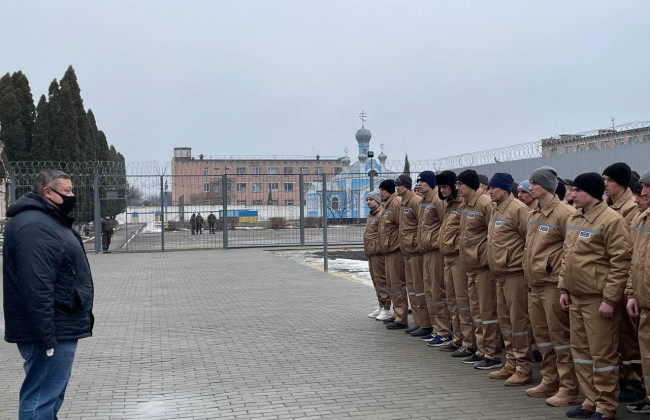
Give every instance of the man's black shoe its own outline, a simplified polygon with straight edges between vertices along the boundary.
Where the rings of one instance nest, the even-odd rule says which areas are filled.
[[[394,322],[396,320],[393,318],[387,318],[389,319],[383,320],[384,325],[385,324],[389,324]]]
[[[423,328],[421,327],[416,330],[410,333],[410,336],[415,337],[420,337],[428,335],[432,333],[433,329],[431,328]]]
[[[404,329],[408,328],[408,324],[396,323],[397,322],[392,322],[386,325],[387,330],[388,329],[395,330],[400,329]]]
[[[453,352],[457,350],[462,346],[462,342],[454,342],[452,341],[443,346],[439,347],[439,351],[446,352]]]
[[[410,334],[410,333],[415,331],[421,327],[417,326],[414,326],[412,327],[411,327],[404,331],[406,334]]]

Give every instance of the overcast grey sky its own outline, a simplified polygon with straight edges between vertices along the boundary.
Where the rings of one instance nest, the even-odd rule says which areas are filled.
[[[1,73],[22,70],[28,77],[36,102],[54,77],[60,79],[70,63],[75,68],[86,107],[94,110],[99,126],[129,161],[169,161],[176,146],[191,146],[195,155],[342,155],[347,146],[351,158],[357,155],[354,133],[360,127],[359,112],[364,109],[368,115],[367,127],[372,131],[371,151],[383,144],[390,159],[428,159],[530,141],[553,135],[611,126],[612,115],[620,123],[650,119],[648,110],[650,57],[648,53],[650,1],[628,1],[464,1],[303,0],[217,1],[1,1],[2,12],[0,62]]]

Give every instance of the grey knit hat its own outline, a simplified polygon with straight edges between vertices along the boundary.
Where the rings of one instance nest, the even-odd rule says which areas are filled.
[[[555,194],[558,184],[557,173],[554,168],[548,166],[544,166],[537,169],[532,172],[529,179],[530,181],[534,182],[552,194]]]
[[[367,198],[374,200],[379,203],[381,204],[381,197],[378,191],[372,191],[367,194]]]
[[[642,184],[650,185],[650,169],[648,170],[642,174],[639,180],[639,183],[644,183]]]

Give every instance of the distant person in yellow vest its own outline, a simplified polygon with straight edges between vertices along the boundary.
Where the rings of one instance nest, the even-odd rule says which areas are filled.
[[[385,273],[385,264],[384,257],[381,253],[381,249],[379,237],[379,225],[383,211],[380,194],[375,191],[370,191],[365,199],[370,212],[367,217],[367,222],[363,237],[364,241],[364,252],[368,258],[370,275],[375,289],[378,300],[378,308],[367,316],[371,318],[379,318],[386,319],[390,318],[390,305],[391,305],[388,286]]]
[[[384,256],[386,277],[390,292],[389,293],[393,307],[393,317],[382,320],[388,329],[408,329],[408,304],[406,292],[406,286],[404,262],[400,249],[399,238],[399,222],[401,199],[395,192],[395,184],[393,180],[383,180],[379,186],[379,191],[384,207],[379,226],[379,235],[381,247],[381,251]]]
[[[529,397],[546,398],[546,403],[552,406],[560,407],[582,403],[571,354],[569,313],[561,308],[559,300],[560,295],[557,285],[564,253],[563,249],[567,220],[576,210],[561,200],[554,192],[558,190],[559,182],[555,169],[546,166],[536,169],[530,176],[530,192],[539,204],[529,215],[524,262],[524,273],[529,284],[528,303],[528,311],[536,345],[542,356],[542,360],[539,367],[542,378],[542,383],[525,391]]]
[[[621,382],[619,400],[625,402],[633,402],[643,398],[642,387],[643,374],[636,326],[630,317],[625,314],[626,299],[622,298],[617,307],[622,313],[619,328],[619,336],[620,370],[619,375]],[[638,214],[637,206],[634,200],[634,195],[629,187],[632,176],[632,169],[625,162],[618,162],[607,167],[603,172],[603,179],[605,183],[605,193],[607,205],[621,214],[629,225]]]
[[[631,235],[633,243],[633,250],[631,276],[628,281],[625,293],[628,299],[627,304],[628,314],[633,318],[639,320],[638,337],[645,383],[645,398],[640,402],[626,406],[628,412],[643,414],[650,414],[650,292],[650,247],[650,169],[643,174],[633,190],[639,213],[632,222],[631,229]]]
[[[619,383],[618,379],[619,359],[617,350],[619,338],[618,330],[621,314],[616,305],[622,298],[629,274],[632,244],[627,223],[619,213],[609,207],[602,199],[605,189],[604,181],[599,173],[583,173],[575,178],[572,194],[578,212],[568,217],[564,246],[565,254],[559,279],[560,305],[570,313],[571,336],[570,340],[576,375],[585,399],[581,406],[567,412],[567,417],[588,417],[592,419],[614,418],[618,407]]]
[[[490,271],[496,280],[497,298],[497,310],[500,329],[505,344],[506,364],[498,371],[489,374],[491,379],[505,379],[505,386],[521,386],[532,382],[532,369],[534,362],[531,350],[532,334],[528,315],[527,300],[528,285],[524,276],[523,267],[524,250],[528,217],[528,206],[511,195],[513,177],[508,173],[495,173],[488,184],[488,193],[492,201],[496,206],[492,212],[489,222],[488,241],[487,246]]]
[[[456,184],[460,195],[466,200],[462,212],[459,245],[461,259],[466,270],[468,278],[468,289],[470,300],[470,308],[475,325],[475,334],[478,349],[475,354],[462,358],[463,363],[473,364],[476,369],[497,369],[501,367],[501,342],[498,323],[497,310],[496,283],[489,270],[487,254],[487,238],[490,215],[494,207],[488,195],[483,193],[481,189],[478,174],[473,170],[469,169],[462,172],[458,175]]]
[[[431,333],[431,327],[429,323],[424,290],[423,273],[423,261],[418,236],[418,213],[422,198],[416,195],[412,190],[412,178],[406,174],[400,174],[395,181],[396,191],[401,200],[399,227],[400,247],[404,259],[406,286],[415,325],[404,331],[414,337],[422,337]]]

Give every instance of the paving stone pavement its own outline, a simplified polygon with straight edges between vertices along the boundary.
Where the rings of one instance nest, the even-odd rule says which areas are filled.
[[[524,388],[509,388],[487,377],[487,372],[478,371],[398,331],[387,331],[382,323],[366,317],[375,305],[372,288],[342,277],[324,273],[258,248],[185,252],[89,255],[96,285],[95,336],[80,341],[72,377],[59,418],[64,419],[401,419],[564,419],[564,409],[545,406],[543,400],[527,398]],[[16,419],[18,391],[23,377],[20,357],[14,344],[0,343],[0,419]],[[639,418],[624,414],[621,408],[619,418]]]

